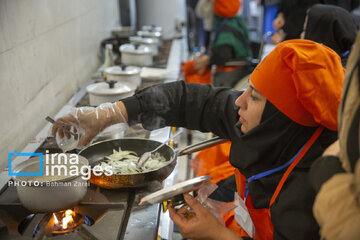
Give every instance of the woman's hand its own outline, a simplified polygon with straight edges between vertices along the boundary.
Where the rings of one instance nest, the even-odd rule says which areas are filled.
[[[184,194],[184,198],[188,206],[192,209],[194,213],[190,212],[184,207],[177,211],[173,208],[169,208],[169,213],[171,218],[177,226],[178,226],[182,236],[185,238],[202,239],[225,239],[229,240],[234,239],[242,239],[233,233],[219,222],[214,215],[213,215],[206,209],[194,198],[188,194]]]
[[[281,42],[285,39],[286,35],[284,31],[281,28],[279,31],[275,33],[271,36],[270,43],[275,45]]]
[[[340,149],[339,140],[338,140],[333,143],[323,152],[323,156],[336,156],[338,157],[340,153]]]
[[[210,63],[210,57],[207,55],[203,55],[199,57],[200,58],[195,59],[194,63],[194,67],[198,74],[202,74],[206,70]]]
[[[102,104],[97,107],[82,107],[73,109],[70,113],[56,120],[52,127],[52,135],[54,135],[58,132],[60,137],[62,138],[65,136],[70,139],[70,134],[62,130],[62,127],[69,129],[72,127],[76,128],[75,132],[79,132],[84,131],[84,135],[82,135],[78,143],[78,146],[84,146],[88,144],[96,135],[107,127],[114,124],[122,122],[127,122],[127,112],[122,102],[115,103],[106,103]]]

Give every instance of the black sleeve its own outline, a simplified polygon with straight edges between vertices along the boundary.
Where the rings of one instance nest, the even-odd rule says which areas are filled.
[[[219,46],[213,53],[210,58],[210,65],[214,65],[221,66],[225,65],[225,63],[235,58],[235,54],[232,46],[226,45],[222,45],[224,46]]]
[[[313,187],[316,192],[319,192],[320,189],[323,183],[324,183],[328,180],[334,175],[338,173],[342,173],[345,172],[341,165],[341,164],[338,157],[332,156],[323,156],[325,157],[321,157],[317,158],[313,164],[310,169],[309,176],[310,181]]]
[[[234,195],[237,190],[236,189],[236,182],[235,175],[233,175],[217,183],[218,187],[216,190],[209,195],[209,198],[212,199],[219,201],[228,202],[233,202],[234,200]]]
[[[141,122],[145,128],[150,130],[167,126],[184,127],[190,129],[194,129],[206,132],[212,132],[221,137],[231,139],[231,135],[234,134],[233,127],[238,120],[237,112],[238,110],[234,103],[236,99],[241,93],[235,90],[226,88],[216,88],[210,85],[194,84],[189,84],[182,81],[178,81],[170,83],[158,85],[145,89],[133,96],[123,100],[128,113],[129,124],[132,124]]]
[[[315,196],[315,192],[312,188],[308,181],[308,169],[303,169],[298,171],[293,171],[285,182],[280,192],[271,209],[271,218],[274,228],[273,240],[282,240],[286,239],[297,240],[312,240],[319,239],[319,227],[312,213],[312,208]]]

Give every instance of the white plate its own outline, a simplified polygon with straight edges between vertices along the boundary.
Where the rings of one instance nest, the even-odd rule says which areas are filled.
[[[148,203],[153,204],[162,202],[170,199],[177,195],[181,194],[198,189],[201,185],[202,183],[210,180],[211,179],[209,176],[205,175],[206,176],[202,176],[185,181],[163,189],[148,195],[142,198],[139,204],[140,205],[146,204]]]

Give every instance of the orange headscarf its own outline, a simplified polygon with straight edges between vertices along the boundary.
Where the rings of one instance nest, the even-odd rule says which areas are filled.
[[[216,15],[220,17],[234,17],[237,13],[239,10],[241,6],[241,4],[240,0],[214,0],[213,4],[213,8]]]
[[[323,45],[307,40],[289,40],[281,43],[264,59],[258,65],[251,75],[250,79],[256,89],[269,101],[277,108],[292,120],[304,126],[315,126],[322,125],[331,130],[337,131],[338,127],[338,121],[337,114],[342,92],[342,85],[344,77],[344,70],[342,67],[340,57],[331,49]]]

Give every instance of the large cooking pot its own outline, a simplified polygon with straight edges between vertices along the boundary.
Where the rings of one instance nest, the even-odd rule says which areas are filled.
[[[140,68],[132,66],[127,66],[123,64],[122,65],[109,67],[105,69],[106,76],[109,81],[113,80],[126,85],[130,87],[132,90],[136,90],[136,89],[141,83]]]
[[[137,35],[144,38],[151,38],[155,40],[157,40],[157,41],[160,47],[162,44],[162,33],[157,31],[148,31],[142,30],[137,32]]]
[[[168,164],[158,169],[142,173],[132,174],[114,174],[110,176],[103,174],[99,176],[91,175],[90,182],[101,187],[110,189],[140,187],[148,185],[153,180],[161,181],[167,178],[173,170],[176,164],[177,155],[178,156],[190,154],[215,145],[228,141],[217,137],[212,139],[189,146],[181,150],[177,153],[166,144],[157,151],[168,161]],[[96,165],[99,161],[103,160],[105,156],[112,154],[114,149],[118,151],[119,147],[123,150],[134,151],[139,157],[145,152],[153,150],[163,143],[151,140],[135,138],[124,138],[122,139],[116,139],[99,142],[91,145],[81,150],[79,154],[88,159],[90,165],[92,166]]]
[[[65,155],[68,160],[75,155],[68,154],[62,155],[48,154],[49,160],[47,163],[45,155],[42,162],[43,172],[43,176],[22,176],[18,175],[13,177],[19,198],[24,207],[33,212],[54,212],[71,208],[79,203],[84,196],[87,190],[87,181],[82,176],[80,170],[77,175],[74,172],[70,173],[71,169],[74,169],[74,166],[79,169],[87,167],[89,169],[87,158],[77,155],[78,159],[78,163],[70,162],[65,163],[63,155]],[[21,163],[14,167],[13,172],[18,174],[35,173],[40,173],[40,157],[34,157]],[[55,170],[61,165],[62,170]],[[51,169],[54,169],[54,174],[51,174]],[[66,168],[67,174],[64,173]],[[54,158],[54,162],[50,161]]]
[[[151,50],[153,55],[157,55],[158,53],[158,45],[159,47],[158,41],[157,39],[149,38],[145,38],[138,36],[131,36],[130,38],[129,36],[130,43],[134,44],[143,45],[149,47]]]
[[[126,65],[138,66],[142,67],[147,66],[151,66],[153,63],[153,55],[151,49],[148,47],[143,45],[131,44],[124,44],[120,46],[121,58],[121,62]]]

